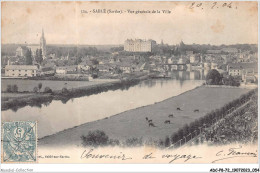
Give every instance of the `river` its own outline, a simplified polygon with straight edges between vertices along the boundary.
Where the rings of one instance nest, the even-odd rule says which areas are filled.
[[[132,109],[162,101],[168,98],[178,95],[201,85],[205,81],[198,80],[158,79],[139,82],[140,83],[127,89],[103,92],[98,94],[71,99],[65,103],[55,100],[49,104],[43,105],[40,107],[34,107],[28,106],[18,109],[16,112],[10,109],[2,112],[2,121],[37,121],[38,123],[37,127],[38,131],[38,139],[72,127],[80,125],[84,123],[101,119]]]

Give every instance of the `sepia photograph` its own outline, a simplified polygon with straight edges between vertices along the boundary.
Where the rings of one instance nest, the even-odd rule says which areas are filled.
[[[6,165],[21,163],[37,164],[42,163],[105,163],[118,164],[122,163],[149,164],[203,164],[258,164],[258,1],[196,1],[192,2],[178,1],[136,1],[132,2],[112,1],[1,1],[1,164]],[[260,168],[255,168],[249,171],[257,172]]]

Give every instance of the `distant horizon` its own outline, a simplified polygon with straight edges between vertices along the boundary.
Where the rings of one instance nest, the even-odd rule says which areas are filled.
[[[92,44],[72,44],[68,43],[68,44],[57,43],[53,43],[49,44],[47,42],[46,46],[51,45],[62,45],[66,46],[73,45],[78,46],[76,45],[83,46],[124,46],[124,44],[94,44],[96,45]],[[188,44],[184,42],[185,45],[207,45],[216,46],[220,46],[224,45],[224,46],[241,45],[258,45],[258,43],[244,43],[228,44],[217,44],[219,45],[213,44],[200,44],[196,43]],[[2,45],[27,45],[31,46],[33,45],[37,46],[35,45],[39,45],[41,44],[33,43],[2,43]],[[179,44],[180,43],[176,44],[172,44],[164,43],[164,45],[175,46]],[[157,45],[161,45],[161,43],[157,43]]]

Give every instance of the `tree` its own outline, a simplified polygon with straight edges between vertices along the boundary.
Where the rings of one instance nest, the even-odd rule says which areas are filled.
[[[7,85],[6,92],[12,92],[12,88],[11,85]]]
[[[40,91],[42,87],[42,83],[39,83],[38,85],[39,91]]]
[[[95,59],[92,59],[91,61],[93,65],[98,65],[99,63],[99,61]]]
[[[47,93],[52,93],[52,91],[49,87],[45,87],[44,92]]]
[[[37,63],[41,64],[43,60],[42,51],[42,49],[37,49],[36,51],[36,55],[35,59]]]
[[[223,83],[224,85],[235,86],[239,86],[240,84],[234,77],[229,75],[230,76],[226,76],[228,77],[223,78]]]
[[[65,87],[63,87],[61,93],[65,95],[69,94],[69,90]]]
[[[77,65],[81,63],[82,61],[82,57],[81,56],[77,56],[76,58],[75,65]]]
[[[38,91],[38,87],[34,87],[33,92],[37,93]]]
[[[12,92],[18,92],[18,86],[17,85],[13,85],[12,88]]]
[[[220,74],[217,70],[213,69],[211,70],[210,70],[206,76],[206,83],[209,85],[219,85],[221,84],[221,80],[222,78]]]
[[[164,141],[165,147],[169,147],[170,145],[170,138],[167,136],[165,139],[165,143]]]
[[[32,56],[31,49],[27,49],[26,53],[25,54],[25,64],[28,65],[32,65]]]

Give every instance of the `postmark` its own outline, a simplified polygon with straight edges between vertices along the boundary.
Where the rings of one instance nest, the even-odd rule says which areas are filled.
[[[2,125],[2,163],[21,163],[36,162],[37,158],[37,122],[31,121],[19,121],[17,122],[3,122]]]

